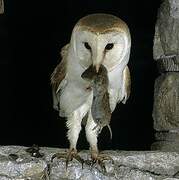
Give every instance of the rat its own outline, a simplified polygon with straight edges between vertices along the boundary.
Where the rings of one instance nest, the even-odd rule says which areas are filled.
[[[110,136],[112,140],[112,131],[109,124],[110,124],[111,116],[111,111],[110,107],[109,98],[108,88],[109,82],[107,74],[107,70],[104,65],[101,65],[98,72],[96,72],[95,66],[91,65],[82,73],[81,77],[85,80],[91,83],[90,84],[90,85],[93,91],[93,97],[91,110],[92,116],[94,120],[97,125],[93,128],[93,130],[97,128],[98,127],[100,127],[99,132],[99,133],[102,131],[103,127],[107,126],[110,132]]]

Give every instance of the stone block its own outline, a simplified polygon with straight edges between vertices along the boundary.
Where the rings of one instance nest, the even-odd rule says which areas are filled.
[[[178,0],[164,0],[159,9],[158,14],[155,30],[154,44],[153,51],[153,55],[155,60],[161,59],[163,56],[174,55],[179,55],[179,9],[179,4]]]
[[[155,83],[154,100],[153,113],[154,125],[154,129],[158,131],[167,131],[172,130],[179,129],[179,73],[175,72],[170,72],[163,74],[156,79]]]

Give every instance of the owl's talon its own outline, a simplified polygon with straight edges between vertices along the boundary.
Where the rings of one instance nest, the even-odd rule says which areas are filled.
[[[99,155],[102,160],[103,161],[108,160],[112,162],[112,164],[114,164],[114,160],[109,156],[104,154],[101,154]]]
[[[88,159],[84,161],[85,164],[91,167],[93,166],[93,161]]]
[[[103,160],[98,160],[98,163],[101,168],[103,172],[108,172],[106,171],[105,162],[104,164]]]
[[[114,164],[114,160],[109,156],[104,154],[97,154],[99,155],[95,154],[92,154],[92,163],[91,167],[93,167],[94,164],[98,164],[104,173],[106,173],[106,169],[104,161],[108,160],[112,162],[112,164]]]
[[[77,161],[81,163],[82,167],[83,170],[84,159],[82,159],[77,153],[74,157]]]
[[[53,161],[53,159],[56,158],[60,159],[61,158],[66,159],[66,170],[67,170],[69,162],[70,161],[72,161],[74,157],[74,159],[75,159],[82,164],[82,168],[83,168],[84,160],[78,155],[76,150],[74,149],[70,149],[69,152],[65,153],[57,153],[52,156],[51,161],[52,163]]]

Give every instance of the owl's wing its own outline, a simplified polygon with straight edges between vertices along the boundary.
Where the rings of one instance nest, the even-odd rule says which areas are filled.
[[[123,85],[124,99],[123,97],[122,103],[125,104],[128,99],[130,95],[131,89],[131,81],[130,72],[128,66],[126,66],[123,72],[123,83],[124,81]]]
[[[58,92],[60,88],[61,84],[63,84],[64,85],[66,73],[67,60],[67,56],[69,45],[69,44],[65,45],[61,50],[61,57],[62,57],[61,61],[56,67],[53,72],[51,76],[52,93],[53,99],[53,105],[54,109],[59,110],[59,99]]]

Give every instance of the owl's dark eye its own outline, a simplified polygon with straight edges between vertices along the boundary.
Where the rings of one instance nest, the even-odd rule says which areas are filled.
[[[111,50],[113,48],[114,44],[113,43],[109,43],[105,46],[105,50]]]
[[[84,45],[86,49],[91,50],[91,48],[89,44],[87,43],[89,42],[84,42]]]

